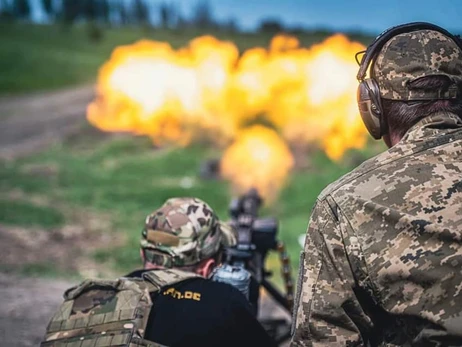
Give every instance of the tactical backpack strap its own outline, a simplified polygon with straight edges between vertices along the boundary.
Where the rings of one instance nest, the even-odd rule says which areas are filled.
[[[154,271],[145,272],[142,276],[145,281],[149,284],[149,292],[158,292],[164,287],[173,285],[188,279],[197,278],[203,278],[199,275],[194,273],[172,268],[173,269],[152,270]]]

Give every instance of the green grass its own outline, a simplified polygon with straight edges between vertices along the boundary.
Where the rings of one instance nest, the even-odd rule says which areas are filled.
[[[175,196],[196,196],[208,202],[222,219],[228,219],[228,205],[231,197],[228,183],[220,180],[202,180],[199,175],[200,167],[204,160],[219,157],[217,149],[195,146],[184,149],[167,149],[155,150],[147,139],[128,137],[98,143],[57,145],[45,152],[11,162],[0,162],[0,192],[2,196],[13,189],[20,190],[27,194],[45,195],[53,201],[62,201],[68,206],[84,207],[111,216],[114,229],[127,235],[127,244],[120,248],[107,247],[95,253],[96,260],[111,264],[122,273],[139,266],[138,241],[145,216],[169,198]],[[285,242],[292,259],[294,275],[298,266],[298,256],[301,249],[297,237],[305,233],[311,209],[316,197],[325,186],[354,167],[348,158],[339,163],[332,162],[323,153],[317,153],[311,158],[313,170],[294,172],[274,204],[263,209],[263,215],[271,214],[279,219],[279,238]],[[47,227],[61,220],[55,212],[38,213],[38,207],[7,202],[0,209],[7,208],[7,213],[1,212],[3,217],[18,223],[31,208],[34,222]],[[25,168],[38,165],[57,167],[50,175],[37,175]],[[354,154],[363,159],[371,156],[375,148]],[[268,263],[278,273],[276,258],[272,257]],[[181,187],[185,178],[192,182],[191,188]]]
[[[29,227],[30,226],[39,226],[45,228],[51,228],[59,226],[64,223],[64,218],[60,211],[56,210],[56,209],[44,206],[38,206],[28,202],[0,199],[0,223],[10,225],[17,225]]]
[[[139,28],[105,28],[102,40],[98,42],[93,42],[89,39],[87,27],[82,25],[65,30],[58,25],[36,25],[21,23],[0,23],[0,95],[60,88],[66,86],[95,81],[98,69],[110,56],[113,49],[120,45],[132,43],[143,38],[169,42],[175,48],[186,45],[191,39],[206,33],[192,30],[182,31],[155,29],[148,31]],[[257,46],[267,46],[271,38],[270,34],[233,34],[221,32],[210,33],[222,40],[230,40],[236,44],[241,51]],[[301,42],[305,46],[320,42],[331,33],[326,32],[314,32],[298,36]],[[358,35],[351,37],[364,43],[370,42],[372,37]]]

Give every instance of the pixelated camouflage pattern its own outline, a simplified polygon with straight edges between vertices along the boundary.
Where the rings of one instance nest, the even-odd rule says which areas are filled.
[[[142,234],[141,246],[144,250],[147,260],[153,263],[168,267],[179,266],[188,266],[196,264],[200,261],[211,257],[216,254],[221,245],[228,247],[236,244],[236,235],[234,229],[220,221],[210,206],[202,200],[195,198],[173,198],[166,201],[162,207],[147,216]]]
[[[436,31],[428,30],[420,30],[395,36],[386,43],[378,55],[373,65],[373,77],[378,83],[381,95],[384,99],[401,100],[421,100],[451,98],[460,98],[462,94],[462,51],[452,39]],[[424,76],[443,75],[450,77],[455,84],[447,91],[438,90],[423,92],[419,90],[410,90],[407,83]]]
[[[296,298],[296,308],[291,346],[462,346],[462,122],[455,114],[439,113],[423,119],[410,130],[399,143],[385,152],[369,160],[325,189],[320,195],[313,210],[302,255],[300,286]]]
[[[142,279],[128,278],[121,278],[113,281],[109,280],[88,279],[66,291],[64,295],[64,301],[52,318],[47,328],[46,334],[41,346],[78,347],[90,346],[94,347],[113,346],[132,346],[163,347],[158,343],[144,339],[145,330],[152,306],[151,293],[158,292],[163,288],[185,280],[200,276],[196,274],[175,269],[163,269],[143,273]]]

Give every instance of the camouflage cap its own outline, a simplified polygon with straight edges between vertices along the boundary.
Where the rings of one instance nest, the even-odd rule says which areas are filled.
[[[209,205],[199,198],[172,198],[168,200],[158,209],[147,216],[142,233],[141,246],[147,260],[151,263],[167,267],[190,266],[215,255],[222,245],[227,247],[236,245],[236,233],[232,227],[220,221]]]
[[[462,50],[452,39],[437,31],[429,30],[419,30],[398,35],[389,40],[380,51],[373,65],[372,76],[378,83],[381,96],[386,99],[399,100],[423,100],[457,98],[461,97],[462,81]],[[447,90],[434,90],[430,92],[425,92],[421,90],[409,90],[408,83],[419,78],[433,75],[442,75],[447,76],[455,83]]]

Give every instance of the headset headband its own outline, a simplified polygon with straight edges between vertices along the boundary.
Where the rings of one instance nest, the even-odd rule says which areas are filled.
[[[368,47],[363,56],[360,63],[360,68],[357,75],[357,79],[360,81],[364,80],[368,68],[370,63],[374,58],[377,52],[392,38],[400,34],[420,30],[432,30],[437,31],[452,39],[459,47],[462,52],[462,42],[460,38],[450,33],[446,30],[436,25],[430,23],[424,22],[412,22],[414,23],[409,23],[392,27],[386,30],[379,34],[372,44]]]

